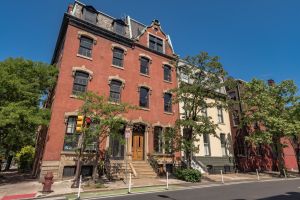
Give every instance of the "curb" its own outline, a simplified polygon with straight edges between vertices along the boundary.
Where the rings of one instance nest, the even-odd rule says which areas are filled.
[[[220,182],[222,181],[211,182],[193,183],[183,183],[169,184],[169,186],[178,186],[181,188],[175,188],[167,190],[151,190],[144,192],[137,192],[129,194],[111,195],[107,195],[95,197],[90,197],[84,198],[82,199],[90,200],[103,198],[118,197],[128,195],[134,195],[152,193],[158,192],[175,191],[181,190],[196,189],[212,187],[231,185],[239,184],[252,183],[266,182],[279,181],[283,181],[300,180],[300,178],[296,177],[298,178],[279,178],[273,179],[275,178],[256,180],[250,179],[252,180],[230,181],[224,183],[224,184]],[[76,192],[71,192],[69,193],[61,194],[46,196],[40,196],[33,199],[44,199],[57,198],[57,200],[64,200],[66,199],[65,195],[73,195],[78,193]],[[92,189],[84,191],[83,193],[101,192],[101,191],[105,192],[123,190],[128,188],[126,187],[105,189]],[[132,189],[145,188],[158,187],[167,186],[164,184],[160,184],[158,185],[154,185],[140,186],[132,187]],[[28,199],[23,199],[26,200]]]

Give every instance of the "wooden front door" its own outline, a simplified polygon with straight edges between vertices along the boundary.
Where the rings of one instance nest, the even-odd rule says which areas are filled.
[[[141,133],[133,133],[132,142],[132,160],[143,160],[144,156],[144,135]]]

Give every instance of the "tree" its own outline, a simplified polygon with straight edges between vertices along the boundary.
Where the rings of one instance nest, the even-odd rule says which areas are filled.
[[[120,129],[124,128],[125,122],[121,115],[127,113],[131,109],[135,108],[125,103],[117,103],[109,102],[104,96],[100,96],[96,94],[91,92],[87,92],[80,97],[84,102],[80,109],[80,115],[82,115],[91,120],[91,124],[89,126],[86,122],[83,129],[80,140],[79,148],[77,152],[77,165],[75,177],[75,181],[72,187],[77,187],[78,183],[81,166],[82,159],[84,155],[83,151],[90,150],[86,148],[93,142],[96,141],[95,147],[95,152],[91,152],[94,154],[95,162],[93,175],[93,179],[96,179],[98,166],[101,153],[99,149],[108,136],[117,138],[122,141],[123,138],[119,137]]]
[[[215,56],[209,56],[207,52],[202,52],[198,55],[193,57],[188,57],[184,59],[183,64],[179,62],[177,65],[177,69],[181,78],[178,88],[174,89],[175,97],[174,103],[178,103],[184,107],[181,113],[181,117],[177,120],[176,124],[177,130],[183,129],[183,135],[179,134],[176,140],[175,146],[183,151],[186,155],[188,168],[190,168],[193,153],[196,151],[195,144],[203,134],[211,134],[216,135],[216,130],[219,125],[212,121],[212,118],[202,114],[203,111],[208,108],[215,108],[219,107],[225,109],[228,107],[228,100],[224,88],[228,85],[229,81],[225,79],[227,74],[219,61],[219,57]],[[210,99],[214,101],[207,101]]]
[[[50,114],[49,110],[41,107],[43,101],[53,87],[56,81],[57,69],[53,66],[44,63],[27,60],[20,58],[12,59],[14,58],[10,58],[1,62],[0,63],[0,143],[0,153],[3,152],[7,161],[6,169],[9,169],[11,161],[16,152],[17,152],[23,147],[27,145],[34,145],[35,133],[39,125],[47,125],[49,120]]]
[[[278,166],[281,175],[284,175],[285,163],[284,164],[283,152],[284,144],[280,143],[282,138],[296,135],[300,127],[300,121],[295,116],[295,109],[291,109],[297,104],[298,98],[296,95],[297,91],[297,87],[292,80],[286,80],[276,84],[271,81],[268,85],[265,81],[255,79],[245,84],[243,93],[241,94],[242,104],[246,106],[242,114],[241,125],[249,127],[251,132],[247,139],[254,144],[272,144],[274,149],[277,154]]]

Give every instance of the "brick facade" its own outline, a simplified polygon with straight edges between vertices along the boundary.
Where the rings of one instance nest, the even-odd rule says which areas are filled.
[[[172,105],[172,112],[168,113],[164,112],[164,93],[177,86],[176,72],[172,64],[176,58],[171,45],[168,41],[169,37],[161,30],[159,22],[155,21],[149,26],[139,25],[135,27],[144,27],[140,34],[135,38],[130,38],[129,28],[131,23],[138,23],[128,18],[125,19],[125,34],[120,36],[113,32],[112,24],[115,19],[103,13],[97,13],[98,20],[97,24],[91,24],[82,20],[82,9],[86,6],[77,2],[64,16],[63,22],[53,58],[52,64],[56,64],[59,69],[59,73],[57,83],[53,97],[53,102],[51,108],[51,119],[47,134],[47,139],[41,165],[41,173],[42,177],[48,170],[54,172],[55,178],[62,178],[63,170],[65,166],[75,166],[74,156],[74,152],[63,151],[64,140],[66,129],[67,116],[76,114],[83,102],[77,98],[72,93],[75,71],[82,71],[87,72],[90,76],[88,81],[87,90],[108,97],[110,89],[109,81],[117,79],[122,81],[123,85],[121,92],[121,102],[125,102],[137,106],[139,105],[139,87],[144,86],[150,88],[149,104],[149,108],[142,108],[131,111],[123,116],[126,120],[135,124],[141,123],[146,127],[144,135],[145,142],[144,151],[144,159],[147,159],[147,155],[153,153],[153,130],[154,126],[168,127],[173,127],[178,116],[178,105]],[[81,56],[78,52],[81,36],[83,36],[93,39],[92,52],[92,57]],[[153,50],[149,49],[149,34],[153,35],[163,40],[164,51],[160,53]],[[119,67],[112,65],[113,53],[113,48],[120,48],[124,50],[124,58],[123,67]],[[149,75],[140,74],[140,60],[141,56],[150,58]],[[164,65],[170,65],[172,81],[164,81]],[[104,142],[102,148],[108,148],[108,142]],[[131,140],[129,140],[128,148],[130,152]],[[84,163],[88,165],[92,163]]]

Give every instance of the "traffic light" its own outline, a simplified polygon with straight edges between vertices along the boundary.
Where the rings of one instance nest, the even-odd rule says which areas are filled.
[[[84,116],[82,115],[78,115],[77,117],[76,128],[76,132],[80,132],[78,133],[82,132],[84,121]]]

